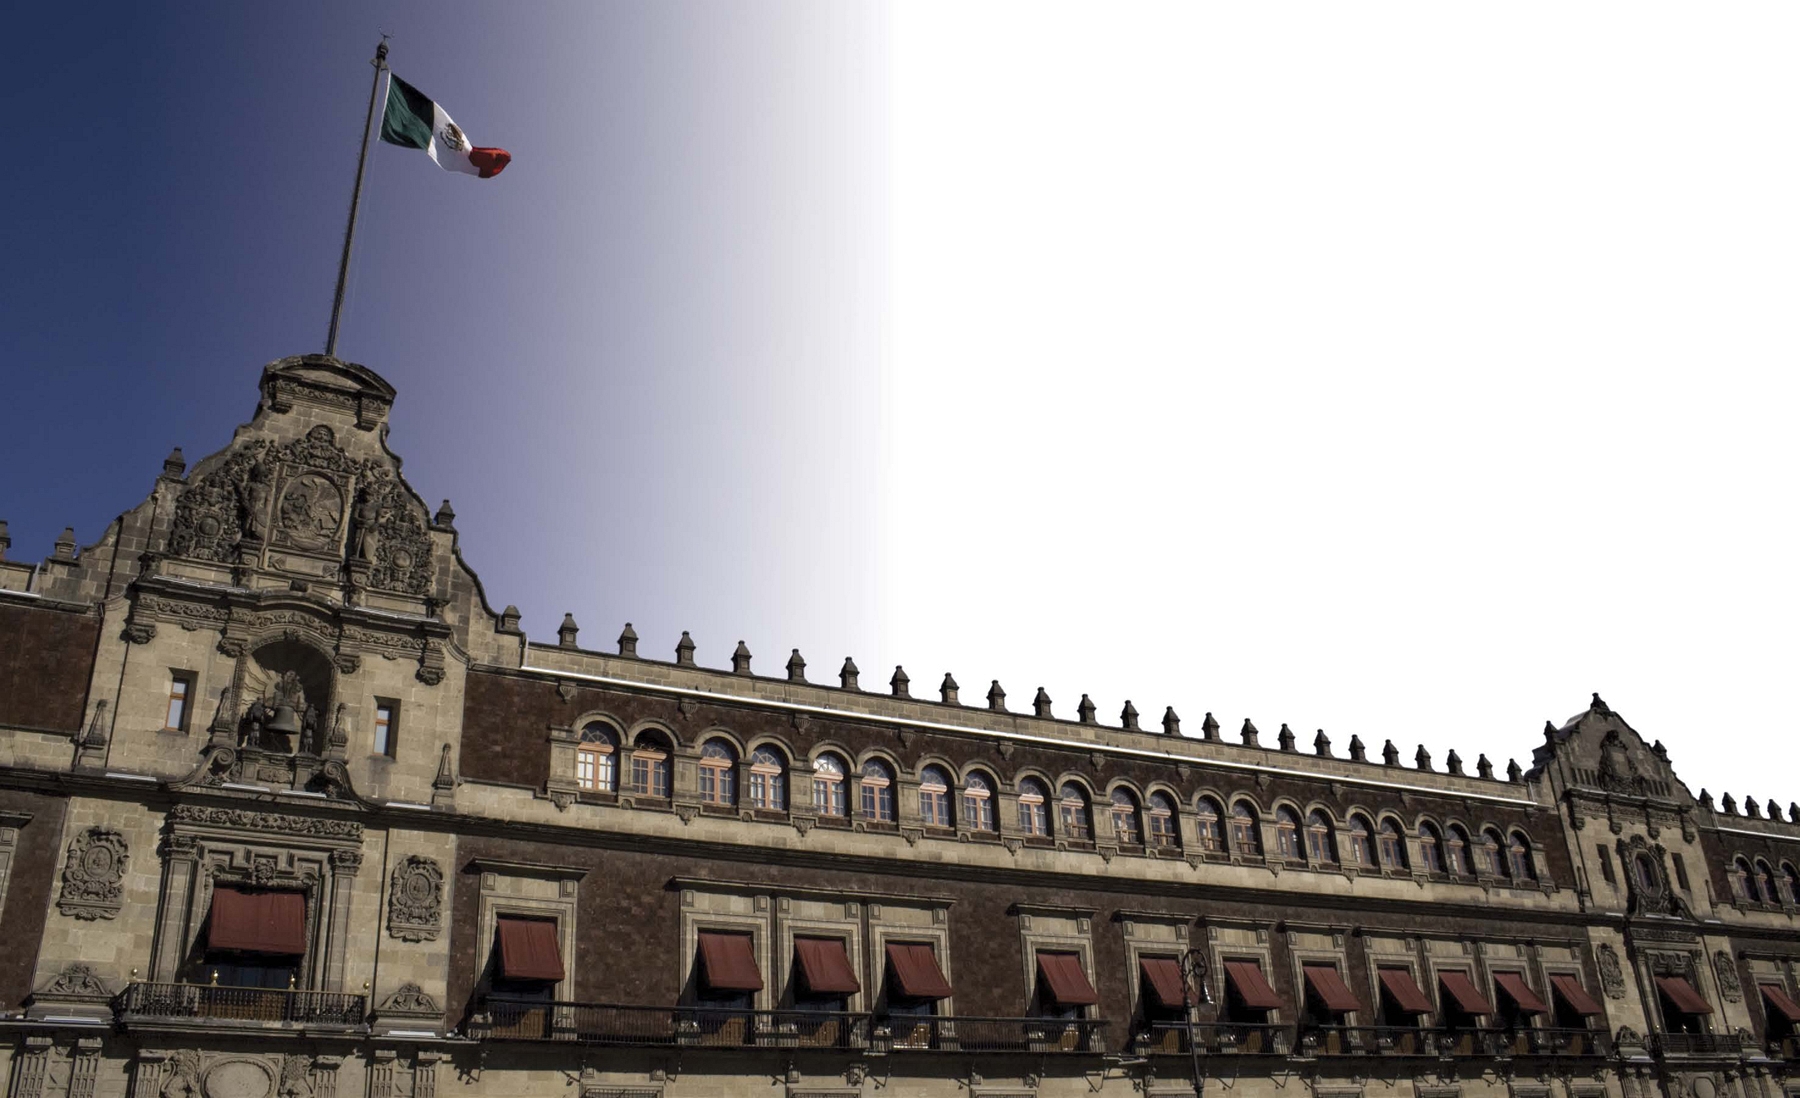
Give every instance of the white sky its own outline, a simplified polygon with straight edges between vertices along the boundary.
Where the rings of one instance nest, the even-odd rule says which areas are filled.
[[[1662,739],[1690,787],[1800,800],[1800,749],[1794,741],[1796,380],[1798,9],[1790,5],[902,5],[891,15],[892,306],[884,400],[882,647],[903,655],[918,694],[953,669],[968,702],[999,677],[1017,710],[1044,684],[1067,716],[1085,689],[1111,723],[1128,696],[1151,727],[1172,703],[1192,733],[1210,708],[1231,735],[1251,715],[1269,743],[1287,720],[1306,746],[1322,726],[1342,753],[1351,735],[1413,747],[1527,761],[1546,717],[1561,723],[1598,691],[1649,739]]]

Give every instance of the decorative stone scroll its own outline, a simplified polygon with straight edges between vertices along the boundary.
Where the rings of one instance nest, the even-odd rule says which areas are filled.
[[[1742,1000],[1742,990],[1737,967],[1729,952],[1719,949],[1714,955],[1714,966],[1721,995],[1729,1002],[1736,1003]]]
[[[121,832],[93,826],[78,834],[70,843],[64,868],[62,890],[57,906],[62,914],[84,920],[113,919],[123,907],[123,877],[129,854],[126,840]]]
[[[1603,942],[1598,948],[1597,954],[1598,968],[1603,989],[1609,998],[1620,999],[1625,996],[1625,983],[1618,954],[1612,945]]]
[[[411,942],[435,941],[442,932],[443,873],[437,862],[431,858],[414,855],[404,859],[393,868],[390,883],[388,930],[390,936]]]
[[[248,810],[195,805],[176,805],[170,809],[168,819],[176,824],[205,825],[241,830],[260,831],[313,837],[358,840],[362,839],[363,825],[356,821],[306,817]]]

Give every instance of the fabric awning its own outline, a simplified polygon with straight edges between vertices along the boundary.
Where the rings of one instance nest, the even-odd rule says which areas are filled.
[[[889,943],[886,947],[886,954],[901,994],[909,998],[923,1000],[940,1000],[952,996],[952,989],[943,975],[930,945],[919,943]]]
[[[1039,951],[1037,957],[1040,978],[1057,1005],[1067,1007],[1096,1005],[1098,996],[1087,976],[1078,954]]]
[[[1574,975],[1553,975],[1549,977],[1555,992],[1572,1011],[1583,1016],[1596,1016],[1603,1013],[1602,1007],[1583,987]]]
[[[860,991],[861,987],[849,960],[843,940],[834,938],[804,938],[796,937],[793,942],[807,991],[814,995],[850,995]]]
[[[1790,1022],[1800,1022],[1800,1006],[1777,984],[1760,984],[1759,988],[1765,1001],[1773,1011],[1780,1014]]]
[[[560,953],[556,923],[551,920],[501,916],[496,921],[499,943],[500,973],[505,979],[560,981],[566,976]]]
[[[1249,961],[1226,961],[1224,965],[1229,982],[1237,991],[1245,1006],[1252,1009],[1279,1009],[1284,1002],[1267,981],[1257,964]]]
[[[1307,984],[1330,1011],[1340,1014],[1360,1010],[1359,1003],[1336,969],[1328,965],[1305,965],[1303,971]]]
[[[698,935],[703,977],[709,990],[759,992],[764,986],[753,952],[751,936],[747,934],[703,932]]]
[[[1502,972],[1494,974],[1494,979],[1501,990],[1514,1004],[1521,1015],[1536,1015],[1550,1012],[1548,1004],[1544,1003],[1526,983],[1521,974],[1507,972]]]
[[[1431,1000],[1416,983],[1408,970],[1400,968],[1383,968],[1378,971],[1382,985],[1389,993],[1400,1012],[1414,1015],[1431,1013],[1434,1009]]]
[[[1440,984],[1443,989],[1463,1012],[1473,1015],[1490,1015],[1496,1012],[1494,1007],[1465,973],[1455,971],[1439,972]]]
[[[298,956],[306,952],[306,904],[304,892],[295,891],[252,890],[221,885],[213,887],[207,945],[214,950]]]
[[[1713,1008],[1685,978],[1678,976],[1660,976],[1655,978],[1658,987],[1678,1009],[1687,1014],[1709,1014],[1713,1012]]]
[[[1179,962],[1172,958],[1162,957],[1140,957],[1140,970],[1145,986],[1151,990],[1152,996],[1160,1007],[1168,1009],[1181,1009],[1187,1005],[1184,993],[1185,983]]]

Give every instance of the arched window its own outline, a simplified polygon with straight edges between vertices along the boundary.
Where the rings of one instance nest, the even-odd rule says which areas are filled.
[[[703,745],[699,762],[699,796],[702,803],[725,806],[735,804],[735,780],[736,756],[729,745],[719,740],[709,740]]]
[[[1301,856],[1299,844],[1299,831],[1297,815],[1290,809],[1284,806],[1276,809],[1277,855],[1283,858],[1298,861]]]
[[[1335,863],[1336,857],[1331,823],[1322,811],[1316,809],[1308,814],[1306,832],[1308,858],[1314,865],[1327,865]]]
[[[1774,887],[1773,876],[1766,861],[1758,859],[1755,864],[1755,871],[1756,881],[1760,902],[1771,904],[1778,902]]]
[[[634,741],[631,759],[631,786],[634,793],[643,796],[666,798],[670,796],[670,774],[669,751],[666,743],[654,734],[646,732],[638,735]]]
[[[1521,881],[1535,880],[1536,876],[1533,867],[1529,841],[1520,831],[1510,832],[1507,850],[1507,863],[1510,875],[1514,880]]]
[[[1732,892],[1736,899],[1744,901],[1753,900],[1750,868],[1746,859],[1739,857],[1732,864],[1728,875]]]
[[[952,827],[949,805],[950,801],[949,794],[950,784],[947,776],[943,770],[934,766],[927,766],[921,773],[919,792],[919,812],[922,823],[928,827],[947,828]]]
[[[1381,820],[1378,829],[1378,839],[1381,862],[1386,868],[1403,869],[1407,868],[1408,863],[1404,839],[1399,825],[1391,818]]]
[[[1129,845],[1143,845],[1143,836],[1140,824],[1137,804],[1130,791],[1116,788],[1111,795],[1111,816],[1116,839],[1119,843]]]
[[[1148,806],[1149,837],[1151,845],[1160,848],[1174,848],[1180,845],[1174,802],[1166,794],[1155,792],[1150,795]]]
[[[1200,851],[1207,853],[1222,853],[1225,849],[1223,831],[1222,814],[1217,803],[1209,798],[1201,798],[1196,804],[1196,830]]]
[[[1459,827],[1453,825],[1447,829],[1444,847],[1444,856],[1446,871],[1453,875],[1464,876],[1469,874],[1468,850],[1469,842],[1466,833]]]
[[[1377,866],[1373,835],[1366,819],[1359,815],[1353,815],[1350,820],[1348,830],[1351,862],[1360,868],[1373,868]]]
[[[616,766],[617,738],[605,724],[593,721],[583,728],[577,750],[577,785],[584,790],[607,792],[616,792],[617,775]]]
[[[882,822],[892,822],[896,819],[895,798],[892,775],[886,765],[877,760],[872,759],[864,764],[859,781],[861,812],[864,819]]]
[[[1262,853],[1260,830],[1254,809],[1245,801],[1233,802],[1231,809],[1231,838],[1233,850],[1239,854],[1258,855]]]
[[[1442,874],[1445,870],[1443,855],[1442,842],[1435,827],[1428,823],[1421,823],[1418,831],[1423,867],[1428,873]]]
[[[1502,846],[1497,832],[1490,827],[1480,833],[1477,851],[1477,866],[1479,874],[1497,877],[1507,876],[1507,863],[1502,860],[1501,852]]]
[[[964,786],[962,798],[963,824],[972,831],[991,833],[997,831],[997,819],[992,783],[986,776],[979,773],[970,773]]]
[[[844,780],[847,767],[836,755],[824,754],[813,760],[813,800],[815,812],[822,816],[846,817],[847,807]]]
[[[751,808],[767,810],[785,810],[787,803],[787,787],[784,758],[774,748],[763,746],[754,750],[750,756],[749,781],[749,803]]]
[[[1800,873],[1792,863],[1783,863],[1781,877],[1786,896],[1786,903],[1800,905]]]
[[[1059,792],[1058,815],[1062,838],[1072,840],[1087,841],[1092,839],[1092,830],[1086,793],[1074,783],[1064,783]]]
[[[1049,835],[1047,800],[1047,792],[1042,784],[1032,779],[1026,779],[1021,782],[1018,802],[1020,831],[1027,836],[1043,837]]]

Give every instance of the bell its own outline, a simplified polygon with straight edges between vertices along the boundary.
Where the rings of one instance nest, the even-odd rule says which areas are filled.
[[[287,734],[297,734],[301,729],[294,709],[291,705],[282,704],[275,706],[274,715],[264,727],[266,731]]]

